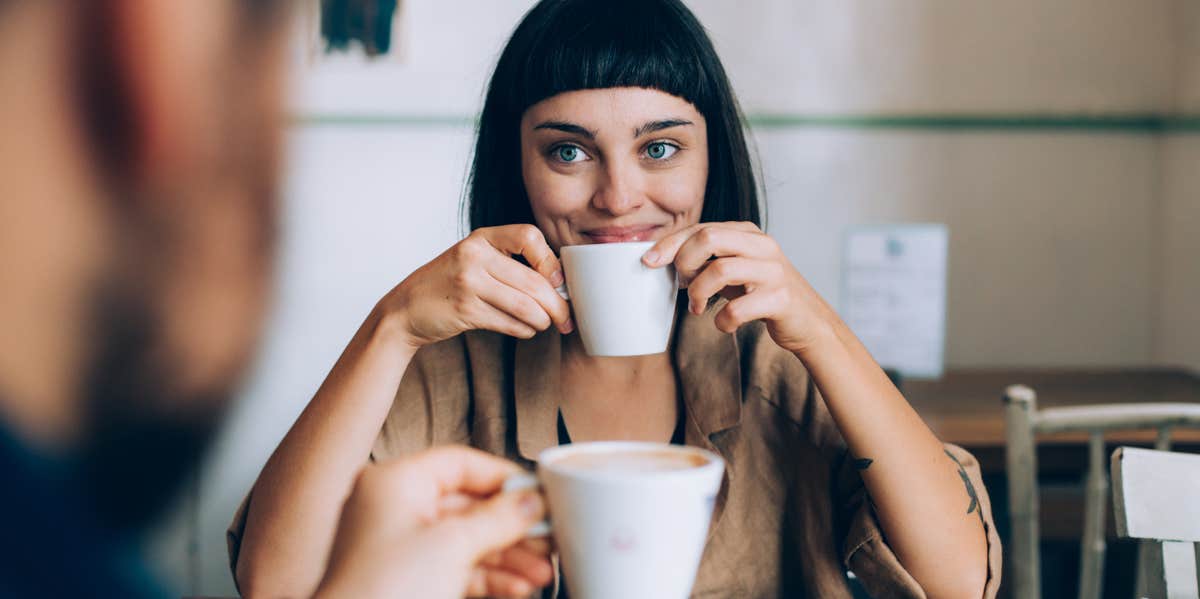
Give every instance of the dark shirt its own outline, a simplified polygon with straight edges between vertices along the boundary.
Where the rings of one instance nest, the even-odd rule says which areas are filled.
[[[679,415],[669,443],[673,445],[684,445],[684,415],[682,407],[679,411]],[[572,442],[561,411],[559,409],[557,420],[557,433],[559,445],[566,445]]]
[[[63,597],[118,597],[131,599],[158,598],[166,596],[138,558],[132,538],[107,530],[97,521],[87,503],[70,461],[41,454],[26,445],[0,424],[0,475],[4,481],[0,493],[0,514],[4,515],[4,531],[0,535],[0,598]]]

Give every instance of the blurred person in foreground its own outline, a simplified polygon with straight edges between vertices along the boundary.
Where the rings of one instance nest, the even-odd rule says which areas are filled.
[[[257,339],[269,286],[278,151],[283,120],[281,88],[286,42],[287,0],[54,0],[0,0],[0,332],[0,510],[6,520],[0,552],[0,597],[161,596],[163,591],[139,562],[133,546],[199,459]],[[442,448],[408,459],[364,468],[347,502],[319,595],[364,597],[385,594],[430,597],[523,591],[551,576],[544,546],[510,546],[544,510],[536,495],[495,493],[515,465],[465,448]]]

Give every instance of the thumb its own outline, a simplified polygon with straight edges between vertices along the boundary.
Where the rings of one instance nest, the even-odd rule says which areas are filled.
[[[480,502],[466,512],[443,521],[438,527],[448,527],[452,529],[447,536],[458,540],[463,545],[459,548],[474,562],[489,553],[509,546],[523,539],[531,526],[542,520],[545,515],[545,504],[540,494],[533,491],[499,493],[488,499]]]

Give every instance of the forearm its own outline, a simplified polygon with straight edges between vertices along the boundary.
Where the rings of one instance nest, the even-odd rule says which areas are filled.
[[[276,596],[310,596],[320,580],[336,530],[341,507],[369,453],[392,404],[401,379],[416,350],[392,338],[392,332],[376,310],[366,320],[334,366],[330,374],[265,465],[255,485],[248,512],[236,574],[243,592]]]
[[[986,540],[975,495],[956,461],[947,455],[942,444],[886,376],[852,332],[835,315],[830,317],[828,329],[816,344],[797,354],[809,370],[850,450],[873,502],[889,546],[930,597],[981,597],[987,575]]]

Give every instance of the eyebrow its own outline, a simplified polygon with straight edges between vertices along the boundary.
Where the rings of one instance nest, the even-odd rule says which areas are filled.
[[[535,126],[533,130],[554,130],[581,136],[590,140],[595,140],[597,133],[577,124],[565,121],[546,121]],[[647,122],[634,130],[634,137],[637,138],[647,134],[675,127],[695,125],[691,120],[672,118]]]
[[[663,119],[665,120],[652,121],[645,124],[635,130],[634,137],[637,138],[649,133],[655,132],[675,127],[684,126],[689,126],[695,123],[684,119]]]
[[[577,124],[563,121],[546,121],[535,126],[534,129],[539,130],[544,129],[561,131],[582,136],[590,140],[595,140],[596,136],[595,132],[587,129]]]

